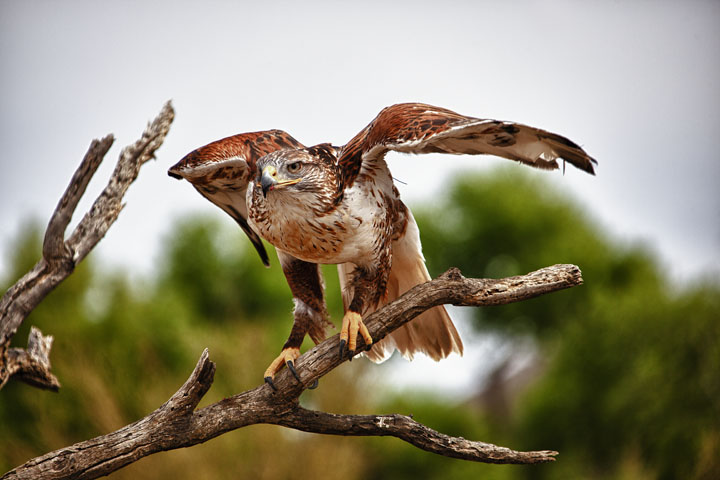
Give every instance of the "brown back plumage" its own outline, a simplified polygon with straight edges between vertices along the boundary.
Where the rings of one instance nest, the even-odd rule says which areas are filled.
[[[256,174],[256,163],[259,158],[277,150],[305,148],[298,141],[282,130],[269,130],[235,135],[216,141],[192,151],[167,171],[168,175],[175,178],[188,180],[200,194],[225,211],[236,221],[248,237],[259,255],[264,265],[269,266],[269,258],[258,234],[248,225],[245,195],[248,184]]]

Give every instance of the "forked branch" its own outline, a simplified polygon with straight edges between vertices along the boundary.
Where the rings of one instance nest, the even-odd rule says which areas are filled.
[[[141,166],[152,158],[164,140],[174,116],[172,105],[168,102],[157,116],[148,126],[139,140],[123,149],[109,182],[67,240],[65,234],[76,208],[90,181],[114,141],[112,135],[93,141],[58,204],[48,224],[43,243],[42,257],[32,270],[15,283],[0,299],[0,390],[12,375],[36,387],[54,390],[59,388],[59,382],[50,371],[49,353],[52,340],[51,336],[44,337],[39,330],[32,332],[27,349],[10,348],[10,343],[18,328],[31,312],[55,287],[72,273],[75,267],[100,241],[117,218],[123,206],[123,197],[130,185],[137,177]]]
[[[205,350],[188,380],[166,403],[146,417],[117,431],[35,458],[5,475],[4,479],[91,479],[108,474],[153,453],[195,445],[232,430],[259,423],[274,424],[307,432],[351,436],[394,436],[424,450],[450,457],[486,463],[540,463],[552,461],[557,452],[549,451],[523,452],[439,433],[403,415],[339,415],[304,409],[299,405],[298,398],[305,388],[343,362],[337,354],[338,340],[337,334],[301,356],[296,363],[300,383],[284,369],[275,378],[276,392],[265,384],[197,410],[198,404],[212,384],[216,367]],[[556,265],[524,275],[497,280],[464,278],[457,269],[452,269],[436,279],[415,287],[398,299],[366,318],[366,323],[374,339],[379,340],[427,309],[442,304],[482,306],[512,303],[581,284],[582,280],[580,269],[573,265]]]

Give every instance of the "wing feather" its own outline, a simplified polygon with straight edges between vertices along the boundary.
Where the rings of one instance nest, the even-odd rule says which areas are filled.
[[[225,211],[236,221],[249,238],[265,265],[269,267],[269,258],[259,235],[248,225],[247,218],[246,192],[249,182],[256,176],[256,163],[259,158],[277,150],[305,148],[299,142],[282,130],[271,130],[239,134],[216,141],[197,149],[190,153],[168,170],[168,174],[175,178],[188,180],[200,194]]]
[[[561,159],[590,174],[594,174],[593,164],[598,163],[579,146],[565,137],[533,127],[511,122],[467,117],[446,109],[423,104],[412,103],[395,105],[382,110],[374,120],[344,147],[339,161],[346,187],[351,185],[363,166],[381,161],[388,151],[394,151],[419,154],[426,153],[436,153],[484,155],[493,155],[521,162],[537,168],[548,169],[558,169],[557,159]]]

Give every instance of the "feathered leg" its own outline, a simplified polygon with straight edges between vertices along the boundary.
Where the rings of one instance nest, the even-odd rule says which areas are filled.
[[[275,374],[285,366],[289,368],[297,380],[301,381],[294,367],[294,361],[300,356],[300,347],[307,333],[316,344],[325,339],[325,329],[332,325],[329,321],[324,299],[324,288],[319,265],[300,260],[278,249],[278,256],[285,275],[292,292],[295,304],[294,315],[294,322],[288,339],[285,343],[279,356],[274,359],[264,373],[264,380],[274,388],[272,381]]]
[[[368,307],[374,307],[385,295],[390,268],[390,258],[384,261],[378,261],[375,268],[355,267],[353,279],[348,287],[352,289],[352,299],[344,314],[340,336],[340,358],[344,358],[346,346],[351,361],[356,352],[358,332],[362,336],[367,350],[374,342],[362,319],[362,315]]]
[[[342,293],[344,300],[351,299],[346,307],[341,329],[339,354],[341,359],[344,357],[346,345],[348,350],[350,362],[356,352],[358,331],[363,338],[366,350],[371,347],[373,340],[367,328],[362,320],[362,315],[370,308],[374,309],[386,296],[388,281],[392,265],[391,241],[395,230],[403,231],[405,221],[404,212],[405,208],[400,201],[401,208],[387,209],[384,221],[378,222],[378,227],[385,229],[384,235],[379,236],[374,246],[374,257],[370,263],[362,265],[355,265],[352,279],[346,287],[347,291]],[[381,196],[386,203],[391,203],[392,199],[386,196]]]

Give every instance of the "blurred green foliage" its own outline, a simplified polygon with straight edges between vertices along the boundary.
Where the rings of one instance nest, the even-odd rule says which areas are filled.
[[[580,265],[586,285],[517,304],[474,310],[476,329],[535,340],[542,357],[542,372],[510,402],[508,415],[500,416],[473,398],[458,400],[438,394],[366,394],[379,388],[373,365],[363,361],[341,366],[322,380],[319,389],[304,393],[301,402],[308,407],[343,413],[412,413],[417,420],[446,433],[522,449],[555,449],[562,452],[554,464],[535,466],[482,465],[434,456],[392,438],[343,438],[305,434],[272,426],[255,426],[229,433],[197,447],[154,455],[113,474],[111,478],[289,478],[300,474],[312,478],[466,479],[566,478],[617,479],[720,478],[720,286],[707,279],[681,288],[670,283],[652,253],[641,244],[624,245],[607,236],[570,195],[552,190],[542,176],[514,168],[459,180],[446,200],[415,210],[430,271],[434,276],[455,265],[467,276],[497,277],[520,274],[560,262]],[[292,298],[276,260],[267,271],[242,235],[227,222],[193,218],[176,224],[163,243],[168,246],[152,278],[129,277],[125,272],[98,271],[91,257],[32,313],[14,339],[21,346],[32,324],[55,337],[51,361],[63,386],[59,394],[45,392],[11,381],[0,393],[0,471],[7,470],[35,456],[122,427],[160,406],[184,381],[205,346],[218,366],[215,381],[202,406],[259,384],[263,370],[282,346],[291,325]],[[30,268],[39,257],[41,230],[30,225],[16,241],[6,287]],[[331,316],[340,318],[342,309],[334,267],[324,267]]]
[[[651,252],[641,244],[622,245],[612,241],[588,215],[588,207],[576,205],[569,195],[550,189],[540,173],[517,174],[516,169],[503,169],[490,176],[459,181],[449,198],[417,215],[432,275],[438,274],[449,265],[461,266],[465,275],[495,277],[522,274],[555,263],[574,263],[582,268],[585,286],[506,306],[474,310],[476,328],[499,330],[509,335],[531,334],[540,344],[549,362],[545,375],[520,400],[508,443],[522,449],[553,449],[562,452],[556,468],[525,469],[527,476],[535,478],[632,478],[640,472],[649,478],[720,478],[720,302],[719,284],[708,282],[681,289],[671,284]]]

